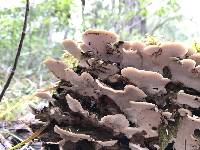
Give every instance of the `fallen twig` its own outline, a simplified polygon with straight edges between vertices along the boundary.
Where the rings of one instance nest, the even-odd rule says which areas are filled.
[[[9,150],[15,150],[20,148],[24,145],[30,142],[34,139],[40,136],[45,129],[47,129],[47,128],[49,125],[49,123],[47,123],[40,128],[40,129],[33,133],[33,134],[23,141],[22,141],[18,144],[10,148]]]
[[[20,141],[20,143],[23,142],[23,139],[22,139],[16,135],[10,132],[9,130],[5,129],[2,131],[8,134],[14,138]],[[30,146],[28,147],[32,150],[33,150],[35,149]],[[13,146],[11,145],[8,147],[11,148]]]

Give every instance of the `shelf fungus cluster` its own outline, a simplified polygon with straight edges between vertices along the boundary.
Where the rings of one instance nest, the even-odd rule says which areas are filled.
[[[53,59],[48,59],[43,62],[59,81],[56,85],[55,90],[52,94],[41,91],[37,93],[37,96],[49,101],[49,106],[39,110],[32,108],[35,114],[36,122],[31,125],[33,130],[39,129],[44,124],[48,122],[49,126],[40,137],[41,140],[47,143],[53,142],[57,144],[58,148],[62,150],[200,150],[200,54],[193,49],[185,47],[179,43],[165,43],[157,45],[150,45],[139,42],[125,41],[120,41],[118,35],[114,33],[102,30],[88,30],[82,34],[82,42],[78,42],[71,40],[63,40],[64,49],[79,60],[79,65],[71,70],[66,64],[61,61]]]

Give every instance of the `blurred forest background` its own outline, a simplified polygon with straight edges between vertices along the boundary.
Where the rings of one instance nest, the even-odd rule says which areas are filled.
[[[194,0],[189,1],[183,0],[31,0],[26,35],[20,58],[15,75],[8,89],[0,106],[0,119],[12,120],[16,120],[28,111],[28,105],[39,104],[33,94],[38,89],[51,87],[53,82],[51,75],[42,63],[45,58],[52,57],[67,60],[72,66],[74,62],[69,55],[63,55],[61,41],[66,38],[80,40],[81,40],[81,32],[89,28],[97,28],[104,29],[118,33],[122,40],[143,40],[150,35],[155,36],[158,40],[165,41],[178,41],[188,43],[198,40],[200,33],[198,22],[194,21],[200,19],[189,15],[194,9],[195,5]],[[25,8],[25,0],[0,0],[0,87],[1,90],[8,76],[15,57],[18,43],[19,42],[23,23]],[[193,4],[189,9],[189,3]]]

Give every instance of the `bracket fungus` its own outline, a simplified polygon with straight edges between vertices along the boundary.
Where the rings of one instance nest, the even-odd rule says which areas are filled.
[[[40,91],[36,94],[40,98],[48,100],[49,106],[42,109],[35,114],[35,118],[44,123],[49,122],[48,130],[38,138],[44,142],[54,142],[58,144],[61,149],[77,150],[75,149],[101,150],[105,149],[112,150],[166,150],[170,149],[183,150],[200,150],[200,54],[194,50],[187,48],[179,43],[162,43],[159,45],[146,45],[143,43],[135,41],[121,41],[118,35],[112,32],[94,29],[91,29],[84,32],[82,38],[82,42],[77,42],[67,39],[63,41],[64,48],[79,61],[79,65],[71,70],[66,64],[61,61],[52,59],[48,59],[44,62],[49,69],[57,78],[55,89],[52,94],[46,92]],[[31,125],[33,130],[40,128],[40,124],[36,123]]]
[[[122,77],[123,76],[127,78],[135,85],[141,89],[147,92],[154,94],[160,92],[161,92],[165,93],[166,91],[165,87],[168,82],[169,84],[170,80],[166,78],[165,78],[160,74],[156,72],[140,70],[137,69],[132,67],[128,67],[121,70]]]
[[[64,48],[76,58],[79,59],[81,58],[81,52],[82,52],[80,48],[78,46],[76,42],[72,40],[64,40],[63,43]]]
[[[175,146],[174,144],[175,149],[179,150],[183,149],[194,150],[198,150],[200,145],[199,137],[200,127],[200,119],[195,117],[193,117],[186,115],[181,119],[179,128],[177,134],[177,136],[175,140]]]
[[[194,60],[196,63],[196,65],[200,65],[200,54],[198,53],[196,53],[192,55],[188,58]]]
[[[131,106],[127,111],[126,113],[128,118],[131,122],[135,123],[139,130],[140,129],[142,132],[143,130],[146,132],[145,135],[146,138],[159,136],[157,130],[161,122],[161,115],[160,113],[156,111],[155,106],[154,104],[143,102],[130,102]]]
[[[181,91],[177,93],[176,99],[174,99],[174,103],[175,102],[181,105],[187,105],[192,108],[200,108],[200,97],[198,96],[196,96],[184,93],[185,92]]]

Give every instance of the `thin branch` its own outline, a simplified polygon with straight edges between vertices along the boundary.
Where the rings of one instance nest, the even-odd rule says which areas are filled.
[[[82,23],[83,27],[83,31],[85,31],[86,30],[85,21],[84,11],[85,7],[85,0],[81,0],[82,6],[82,19],[83,19]]]
[[[23,29],[21,34],[21,38],[19,43],[16,55],[13,66],[11,70],[10,74],[6,82],[0,95],[0,103],[7,89],[8,88],[13,77],[17,66],[18,61],[21,51],[23,44],[23,43],[25,36],[26,29],[27,25],[27,21],[29,10],[29,0],[26,0],[26,8],[24,20]]]
[[[153,35],[155,32],[157,30],[161,27],[166,23],[172,20],[176,20],[174,19],[178,18],[178,16],[173,16],[175,17],[170,17],[165,19],[164,21],[159,23],[154,27],[150,33],[150,35]]]

